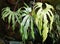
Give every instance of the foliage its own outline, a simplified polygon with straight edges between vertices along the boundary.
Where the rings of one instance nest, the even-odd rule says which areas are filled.
[[[32,12],[30,11],[32,11],[30,7],[28,7],[25,3],[26,7],[24,7],[25,11],[24,9],[22,14],[24,18],[22,19],[20,31],[22,35],[22,39],[25,40],[23,39],[28,39],[28,33],[31,33],[31,35],[34,39],[34,31],[33,24],[34,26],[33,22],[33,18],[30,13]],[[31,32],[28,31],[30,30]],[[30,29],[29,28],[30,26]]]
[[[7,7],[2,10],[2,17],[4,21],[6,17],[8,19],[8,22],[10,24],[12,20],[12,26],[14,31],[15,26],[16,23],[19,23],[20,24],[20,32],[22,36],[22,40],[28,39],[29,33],[32,36],[32,38],[36,38],[34,37],[34,23],[38,28],[37,30],[39,30],[40,35],[42,36],[43,39],[43,42],[46,40],[49,31],[51,31],[54,17],[53,12],[51,11],[55,9],[53,8],[54,7],[46,3],[41,3],[41,2],[39,2],[34,5],[34,7],[32,8],[28,6],[27,4],[25,4],[25,7],[18,9],[18,10],[14,12],[14,11],[11,11],[9,7]],[[53,9],[51,10],[51,9]],[[38,10],[38,11],[37,11]],[[8,17],[8,18],[7,17]],[[49,30],[50,29],[50,30]]]
[[[15,13],[14,11],[11,11],[9,7],[7,7],[2,9],[2,19],[5,21],[6,20],[6,17],[8,19],[8,22],[10,24],[12,23],[12,27],[14,31],[15,27],[17,21],[20,24],[20,20],[21,18],[20,17],[21,17],[21,14],[20,15],[21,12],[19,8]],[[7,17],[8,17],[8,18]],[[12,22],[11,22],[12,21]]]
[[[43,8],[43,3],[36,3],[36,5],[34,7],[35,12],[37,9],[39,10],[35,13],[33,15],[36,15],[36,17],[35,17],[35,22],[38,28],[40,35],[42,35],[43,38],[43,43],[46,39],[47,38],[47,34],[48,34],[49,29],[51,30],[52,29],[52,23],[53,23],[54,16],[53,13],[52,13],[51,8],[53,10],[54,9],[53,6],[50,5],[46,3],[45,4],[46,7],[45,8]],[[49,18],[49,20],[48,19]],[[49,20],[51,20],[49,21]],[[50,23],[49,23],[50,22]]]
[[[50,34],[50,36],[53,40],[53,44],[58,44],[58,43],[60,36],[60,17],[58,13],[57,12],[56,10],[54,17],[53,29],[50,33],[49,36]]]

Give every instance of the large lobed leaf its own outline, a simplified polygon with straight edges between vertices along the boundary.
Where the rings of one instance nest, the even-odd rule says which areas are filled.
[[[20,18],[18,17],[22,17],[21,16],[20,12],[21,14],[20,9],[15,12],[10,10],[10,8],[8,7],[4,8],[2,10],[2,18],[5,22],[6,18],[7,18],[8,23],[11,24],[12,23],[12,27],[14,31],[16,22],[18,22],[20,25]],[[13,22],[11,22],[11,21],[12,21]]]
[[[36,13],[33,13],[33,16],[35,15],[34,19],[35,19],[35,22],[38,28],[40,35],[42,35],[43,38],[43,43],[46,39],[47,37],[49,29],[51,30],[52,29],[52,23],[53,23],[54,16],[52,12],[51,9],[54,10],[53,6],[49,5],[49,4],[45,3],[45,6],[47,6],[44,9],[42,5],[43,5],[43,3],[40,3],[40,2],[36,3],[36,5],[34,6],[34,8],[33,8],[33,12],[36,12]],[[39,10],[36,12],[36,10]],[[48,19],[50,19],[48,20]],[[35,9],[35,10],[34,10]],[[49,21],[50,20],[50,21]],[[50,22],[50,23],[49,23]]]

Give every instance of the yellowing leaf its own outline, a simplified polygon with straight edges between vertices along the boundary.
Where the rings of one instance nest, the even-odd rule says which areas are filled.
[[[54,16],[51,10],[51,9],[54,10],[53,6],[50,5],[46,3],[45,3],[46,7],[43,9],[43,6],[42,5],[43,5],[43,3],[39,2],[35,4],[34,9],[33,10],[34,12],[36,12],[35,15],[36,17],[34,17],[35,24],[37,25],[40,35],[42,35],[43,38],[43,43],[46,39],[48,34],[48,32],[50,27],[50,31],[52,29],[52,25],[54,20]],[[38,10],[37,13],[36,10]],[[38,9],[38,8],[40,8]],[[34,9],[36,9],[34,10]],[[48,19],[49,18],[49,20]],[[50,20],[50,21],[49,21]],[[49,23],[50,22],[50,23]]]

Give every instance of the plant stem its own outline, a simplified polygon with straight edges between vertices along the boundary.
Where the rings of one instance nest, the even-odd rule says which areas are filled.
[[[14,12],[16,10],[18,2],[18,0],[17,0],[16,5],[14,7]]]

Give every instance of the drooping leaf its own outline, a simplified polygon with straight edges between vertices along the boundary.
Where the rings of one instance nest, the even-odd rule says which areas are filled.
[[[31,17],[31,34],[32,38],[36,38],[34,36],[34,28],[33,23],[33,19]]]
[[[10,26],[10,23],[12,23],[13,31],[15,28],[15,23],[19,23],[20,24],[21,13],[19,12],[21,12],[19,8],[16,12],[15,10],[15,12],[10,10],[10,7],[5,7],[7,8],[3,8],[2,11],[2,19],[5,20],[6,20],[7,17],[7,21],[9,24]],[[13,22],[11,22],[11,21],[12,21]]]
[[[49,28],[51,30],[52,29],[52,25],[54,20],[54,15],[53,15],[53,12],[51,11],[51,9],[54,10],[53,6],[50,5],[49,4],[45,3],[46,7],[43,9],[43,6],[42,5],[44,4],[39,2],[35,4],[33,11],[34,10],[34,12],[37,12],[35,14],[36,17],[34,17],[35,23],[37,25],[40,35],[42,35],[43,38],[43,43],[46,39],[47,38],[48,32],[49,31]],[[48,18],[50,19],[48,20]],[[35,10],[34,9],[35,9]],[[37,10],[37,11],[36,11]],[[50,20],[50,21],[49,21]],[[49,23],[50,22],[50,23]]]
[[[24,27],[24,31],[25,39],[29,38],[28,37],[28,30],[30,23],[30,18],[28,18]]]
[[[11,21],[11,15],[13,14],[9,15],[8,20],[9,25]]]
[[[12,18],[12,25],[13,31],[15,28],[15,18],[13,17],[15,17],[13,13]]]
[[[44,15],[44,19],[43,30],[42,35],[43,39],[43,43],[46,39],[48,34],[48,27],[49,29],[48,25],[48,21],[46,15]]]
[[[23,20],[22,23],[22,24],[24,27],[25,23],[27,20],[29,16],[30,15],[26,15]]]

